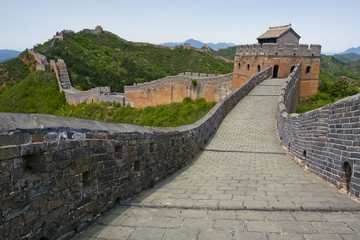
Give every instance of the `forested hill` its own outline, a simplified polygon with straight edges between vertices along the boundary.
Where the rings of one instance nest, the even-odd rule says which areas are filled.
[[[182,72],[195,72],[223,74],[232,72],[232,64],[214,58],[206,53],[191,49],[186,49],[179,47],[173,50],[166,48],[160,48],[152,45],[142,46],[137,46],[120,38],[113,34],[106,32],[97,35],[92,33],[84,32],[80,32],[62,41],[58,41],[56,45],[51,51],[46,54],[47,60],[61,58],[65,60],[73,86],[79,89],[86,90],[98,86],[110,86],[113,92],[122,92],[124,85],[129,85],[158,79],[166,76],[178,74]],[[47,42],[35,47],[39,52],[50,44]]]

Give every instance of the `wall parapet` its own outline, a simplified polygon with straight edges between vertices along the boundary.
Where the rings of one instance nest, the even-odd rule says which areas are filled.
[[[181,73],[177,75],[165,77],[160,79],[148,82],[136,84],[137,85],[128,86],[124,86],[124,92],[136,90],[141,90],[149,88],[156,88],[164,85],[169,84],[180,81],[188,81],[194,79],[195,79],[200,83],[206,83],[225,82],[229,82],[229,80],[231,84],[232,78],[232,73],[217,76],[212,74],[196,73],[184,72],[186,73]]]
[[[267,43],[266,43],[261,44],[254,44],[242,45],[236,46],[236,55],[244,55],[248,56],[255,55],[260,55],[283,56],[290,56],[292,57],[296,56],[311,57],[321,57],[321,45],[315,44],[311,44],[310,47],[306,44],[300,44],[296,45],[292,44]]]
[[[204,117],[191,125],[165,128],[145,127],[122,124],[113,124],[80,119],[68,118],[49,115],[33,114],[0,113],[0,159],[1,165],[0,199],[2,203],[0,207],[0,239],[39,239],[43,237],[50,239],[71,239],[97,219],[103,213],[112,208],[118,203],[151,186],[191,161],[218,127],[222,120],[240,100],[248,94],[253,87],[271,75],[271,67],[254,76],[219,103]]]
[[[337,187],[346,191],[357,198],[359,198],[360,190],[360,166],[359,162],[360,156],[360,107],[360,94],[342,99],[318,109],[301,114],[292,113],[294,110],[293,106],[296,99],[291,97],[297,92],[295,87],[299,81],[298,72],[300,68],[299,65],[289,77],[284,86],[281,92],[277,113],[277,126],[280,139],[283,145],[299,164]]]

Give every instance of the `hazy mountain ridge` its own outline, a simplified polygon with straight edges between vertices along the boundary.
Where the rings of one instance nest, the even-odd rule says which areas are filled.
[[[360,55],[352,52],[351,53],[341,54],[334,54],[333,57],[340,61],[344,63],[347,63],[360,60]]]
[[[356,54],[360,55],[360,46],[356,48],[354,47],[352,47],[348,49],[342,53],[341,54],[355,53]]]
[[[170,46],[175,46],[184,45],[184,43],[190,43],[191,46],[197,48],[202,48],[205,44],[206,43],[193,39],[189,39],[184,42],[172,42],[162,43],[159,45]],[[234,46],[236,45],[233,43],[220,42],[218,43],[207,43],[206,42],[207,46],[216,51],[219,49],[222,49]]]
[[[5,49],[4,50],[0,50],[0,62],[4,62],[14,58],[18,56],[21,52],[13,50],[9,50]]]

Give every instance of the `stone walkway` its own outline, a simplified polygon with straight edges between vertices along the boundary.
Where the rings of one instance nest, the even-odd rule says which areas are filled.
[[[310,240],[314,239],[339,240],[360,239],[360,203],[346,195],[339,193],[338,189],[314,175],[303,170],[292,161],[284,152],[277,137],[275,117],[279,91],[285,79],[268,79],[259,85],[232,110],[224,120],[216,133],[204,150],[198,155],[193,163],[149,189],[137,195],[125,206],[119,207],[100,219],[80,236],[80,239],[182,239],[186,240],[195,239],[262,239],[266,240],[285,239],[294,239]]]

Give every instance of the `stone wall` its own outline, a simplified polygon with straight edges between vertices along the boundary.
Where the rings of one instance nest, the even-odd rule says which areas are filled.
[[[289,77],[287,83],[282,89],[278,107],[277,117],[278,133],[283,145],[299,164],[318,175],[322,178],[339,188],[344,189],[359,199],[360,187],[360,113],[360,94],[349,97],[315,110],[301,114],[291,113],[296,110],[293,107],[297,101],[296,97],[298,90],[295,86],[299,85],[300,71],[301,67],[299,65]]]
[[[174,102],[181,102],[185,97],[189,97],[193,99],[203,98],[207,101],[214,101],[218,102],[231,93],[232,74],[223,75],[215,76],[217,75],[194,73],[182,73],[178,75],[167,77],[157,80],[145,83],[124,87],[124,96],[131,106],[137,108],[143,108],[147,106],[155,106],[161,104],[168,104]],[[196,85],[191,81],[196,80]]]
[[[314,56],[320,57],[321,53],[321,45],[315,44],[311,44],[310,47],[306,44],[301,44],[297,45],[289,44],[267,43],[262,44],[257,44],[239,45],[236,49],[236,53],[242,55],[260,55],[283,56],[305,56],[309,57]]]
[[[29,49],[28,52],[35,58],[36,62],[36,70],[46,71],[45,70],[45,66],[49,64],[45,56],[35,51],[36,50]]]
[[[76,89],[72,87],[70,80],[64,60],[60,59],[56,63],[55,60],[50,60],[50,66],[54,71],[56,75],[58,81],[59,87],[60,92],[64,92],[65,94],[66,102],[71,105],[76,105],[82,103],[88,103],[86,104],[97,102],[112,102],[119,103],[123,106],[127,105],[126,101],[123,94],[115,93],[111,93],[110,89],[111,88],[107,86],[103,87],[98,87],[85,91],[81,91]]]
[[[228,112],[259,83],[271,75],[271,69],[269,68],[250,78],[251,79],[214,107],[205,117],[190,125],[172,128],[159,128],[107,123],[48,115],[30,114],[0,113],[0,203],[0,239],[39,239],[43,237],[50,239],[70,239],[91,224],[103,213],[112,208],[118,203],[151,186],[191,161],[212,135]]]

